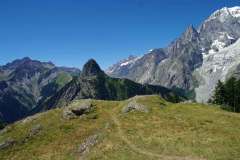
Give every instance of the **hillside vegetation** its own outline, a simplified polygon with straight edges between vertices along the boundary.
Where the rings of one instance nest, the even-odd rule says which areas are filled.
[[[223,83],[219,80],[216,87],[215,88],[214,94],[210,100],[209,101],[215,104],[221,105],[223,109],[225,109],[234,112],[240,112],[240,82],[239,78],[238,80],[234,77],[232,77]]]
[[[1,159],[5,159],[24,160],[28,159],[35,160],[64,160],[93,159],[120,160],[124,159],[139,160],[154,160],[158,159],[165,160],[198,160],[202,159],[215,160],[233,160],[240,159],[240,115],[222,110],[217,106],[210,106],[198,104],[182,103],[175,104],[167,102],[158,96],[138,96],[124,101],[81,100],[75,100],[67,107],[53,109],[43,113],[40,113],[8,126],[4,130],[0,131],[0,155]],[[74,110],[72,109],[89,103],[91,107],[86,110]],[[69,112],[72,110],[75,114]]]
[[[29,115],[32,111],[34,109],[55,94],[64,86],[71,81],[74,76],[79,74],[80,70],[74,68],[60,67],[55,66],[52,62],[42,62],[37,60],[33,60],[27,57],[15,60],[0,67],[0,119],[6,123],[11,123],[20,119],[24,118]]]
[[[81,73],[79,77],[75,77],[72,81],[67,84],[55,94],[44,102],[38,106],[34,109],[33,113],[37,113],[43,111],[44,111],[69,104],[73,100],[86,99],[88,98],[102,100],[123,100],[127,99],[136,95],[150,95],[154,94],[159,95],[165,99],[172,102],[177,102],[181,101],[185,99],[185,95],[179,92],[175,92],[175,91],[162,86],[158,86],[145,84],[140,84],[133,81],[126,79],[114,78],[107,76],[94,59],[89,59],[85,64]]]

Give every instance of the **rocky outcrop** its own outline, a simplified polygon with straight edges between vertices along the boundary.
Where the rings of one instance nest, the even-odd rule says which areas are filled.
[[[32,137],[38,134],[43,128],[41,124],[37,124],[35,125],[30,129],[28,137]]]
[[[97,76],[104,74],[104,73],[94,59],[90,59],[84,66],[82,71],[81,74],[82,77],[86,77]]]
[[[10,147],[16,143],[16,141],[10,138],[8,138],[8,139],[4,141],[1,143],[0,144],[0,150]]]
[[[94,110],[94,107],[90,100],[85,100],[85,101],[78,105],[73,107],[67,107],[67,108],[63,110],[63,115],[62,115],[64,119],[68,119],[66,120],[77,118],[85,115],[88,114]]]

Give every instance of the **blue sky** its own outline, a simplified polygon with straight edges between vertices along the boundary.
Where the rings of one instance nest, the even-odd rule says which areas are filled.
[[[214,11],[225,6],[230,7],[240,5],[240,0],[0,0],[0,64],[4,64],[17,58],[28,56],[34,59],[45,61],[51,61],[56,64],[62,66],[71,66],[81,68],[84,63],[90,58],[95,58],[104,69],[121,59],[125,58],[132,54],[135,55],[142,55],[150,49],[163,47],[180,35],[186,28],[190,24],[197,26]]]

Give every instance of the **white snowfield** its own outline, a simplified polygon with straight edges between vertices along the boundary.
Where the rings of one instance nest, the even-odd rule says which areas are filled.
[[[240,7],[238,6],[230,8],[225,7],[214,12],[207,20],[207,21],[217,18],[219,18],[220,21],[223,22],[228,18],[228,16],[236,17],[236,18],[240,17]]]
[[[196,96],[196,100],[199,102],[207,102],[210,97],[211,97],[218,80],[222,80],[223,81],[230,77],[236,68],[240,63],[240,10],[240,6],[239,6],[229,8],[225,7],[216,11],[207,18],[201,26],[197,30],[200,36],[200,41],[202,42],[198,46],[202,53],[203,59],[203,64],[192,73],[196,80],[199,85],[195,88]],[[168,62],[170,65],[174,66],[175,61],[170,63],[168,57],[160,62],[157,67],[149,63],[151,57],[149,55],[142,63],[146,69],[142,71],[140,78],[138,78],[138,82],[143,83],[158,81],[156,74],[156,68],[160,68],[164,64]],[[124,71],[135,70],[134,65],[140,61],[142,57],[133,57],[121,61],[111,68],[107,73],[118,73],[118,71]],[[174,70],[174,68],[170,68],[166,71],[173,74],[171,75],[177,75],[177,70]],[[155,49],[151,49],[147,54],[151,53]],[[183,46],[177,45],[176,50]],[[160,84],[165,84],[165,82]]]
[[[231,13],[232,16],[236,17],[240,17],[240,7],[239,6],[235,6],[237,7],[228,8],[230,13]]]
[[[135,63],[138,59],[142,58],[140,56],[138,57],[136,57],[133,59],[128,60],[120,64],[120,66],[124,66],[129,65]]]
[[[195,90],[196,96],[196,102],[207,102],[212,95],[218,80],[225,81],[228,77],[231,72],[240,64],[240,38],[234,44],[229,44],[229,42],[234,41],[238,38],[232,38],[237,35],[230,35],[225,32],[219,32],[219,36],[212,42],[211,47],[208,51],[203,51],[202,56],[203,54],[203,63],[201,67],[195,70],[195,74],[199,80],[200,84]],[[216,19],[220,20],[221,22],[225,22],[229,17],[240,18],[240,6],[229,8],[225,7],[214,12],[206,21],[210,21]]]
[[[122,60],[114,66],[113,66],[106,70],[106,73],[109,74],[110,74],[119,69],[122,67],[128,66],[132,64],[135,64],[136,61],[142,58],[142,56],[130,56],[126,59]]]
[[[218,81],[218,80],[225,81],[227,77],[227,75],[230,71],[235,69],[240,63],[240,39],[233,44],[225,48],[221,48],[218,52],[212,52],[212,49],[208,54],[204,54],[203,59],[203,63],[201,67],[196,70],[196,75],[200,76],[201,82],[200,86],[197,88],[195,88],[196,96],[196,101],[199,102],[206,102],[212,95],[212,93]]]

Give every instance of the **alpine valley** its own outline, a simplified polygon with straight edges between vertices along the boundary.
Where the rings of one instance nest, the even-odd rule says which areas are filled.
[[[19,60],[16,60],[1,67],[0,96],[0,110],[1,120],[5,122],[13,122],[33,114],[65,105],[75,99],[83,99],[90,98],[108,100],[121,100],[129,98],[136,95],[159,94],[163,97],[171,101],[178,101],[183,97],[167,88],[159,86],[139,84],[127,79],[112,78],[106,75],[100,68],[96,61],[92,59],[85,64],[81,73],[80,70],[74,68],[58,67],[54,66],[51,62],[43,62],[32,60],[29,58],[24,58]]]
[[[240,154],[240,38],[240,7],[225,7],[214,12],[196,29],[191,24],[180,36],[166,47],[153,49],[142,56],[130,56],[126,59],[122,60],[103,71],[94,59],[90,59],[84,64],[82,69],[55,66],[52,62],[43,62],[25,57],[0,66],[0,160],[7,160],[240,160]],[[74,12],[74,15],[67,19],[72,22],[77,14],[74,9],[79,7],[75,5],[70,12],[63,12],[69,5],[59,7],[65,17]],[[104,15],[109,12],[104,5]],[[54,16],[57,16],[57,8],[54,8]],[[56,30],[57,35],[62,28],[60,26]],[[68,27],[71,23],[65,23],[63,28]],[[84,18],[92,20],[87,13]],[[47,24],[51,21],[47,15]],[[144,3],[138,6],[144,7]],[[54,6],[59,4],[54,2]],[[85,13],[82,9],[80,13]],[[54,21],[49,26],[54,25]]]

